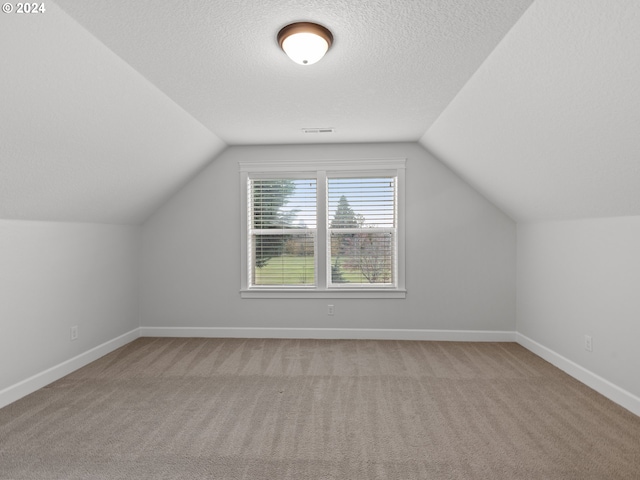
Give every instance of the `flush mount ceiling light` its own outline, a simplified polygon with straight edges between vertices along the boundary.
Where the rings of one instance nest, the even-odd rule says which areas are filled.
[[[307,22],[299,22],[288,25],[281,29],[277,36],[278,43],[285,53],[295,62],[302,65],[310,65],[315,63],[321,59],[332,45],[333,41],[333,35],[328,29],[318,24]]]

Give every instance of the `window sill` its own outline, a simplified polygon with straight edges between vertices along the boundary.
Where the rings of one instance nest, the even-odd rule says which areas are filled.
[[[405,289],[341,289],[322,290],[302,289],[259,289],[240,290],[240,294],[241,298],[267,299],[309,299],[313,298],[326,299],[338,299],[342,298],[349,299],[405,299],[407,293]]]

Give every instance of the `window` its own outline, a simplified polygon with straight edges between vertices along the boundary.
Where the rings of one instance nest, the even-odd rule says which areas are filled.
[[[316,178],[303,179],[281,178],[268,179],[262,178],[251,178],[249,182],[249,244],[250,286],[300,286],[315,285],[316,219]]]
[[[396,263],[395,246],[397,242],[396,213],[396,176],[359,177],[346,177],[340,176],[327,179],[328,191],[328,212],[329,263],[331,270],[329,285],[357,284],[364,286],[396,286]]]
[[[404,160],[386,160],[330,161],[282,161],[274,163],[240,162],[243,222],[242,235],[242,276],[241,295],[245,298],[307,298],[311,297],[384,298],[404,298]]]

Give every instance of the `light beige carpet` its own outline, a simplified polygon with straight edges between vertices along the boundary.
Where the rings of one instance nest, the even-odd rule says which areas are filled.
[[[0,479],[350,479],[580,479],[640,479],[640,418],[616,405],[529,352],[513,343],[442,343],[436,342],[207,339],[160,339],[142,338],[0,411]]]

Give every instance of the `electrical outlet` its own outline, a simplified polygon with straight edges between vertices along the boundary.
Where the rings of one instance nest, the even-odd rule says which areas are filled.
[[[71,329],[70,336],[72,341],[77,340],[78,336],[78,326],[72,326]]]
[[[327,314],[330,315],[334,315],[334,305],[328,305]]]
[[[584,349],[590,352],[593,350],[592,339],[592,337],[588,335],[585,335],[584,340]]]

